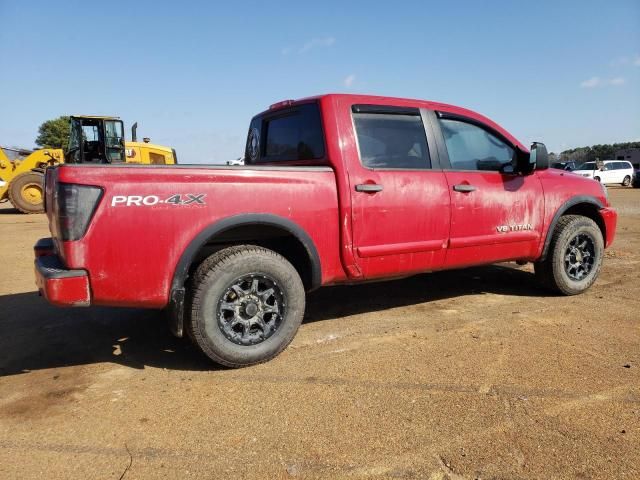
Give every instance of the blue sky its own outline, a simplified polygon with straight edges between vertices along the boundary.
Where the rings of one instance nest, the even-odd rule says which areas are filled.
[[[117,2],[0,0],[0,145],[32,146],[41,121],[69,113],[119,115],[127,127],[138,120],[140,135],[176,148],[181,162],[220,162],[241,156],[250,117],[276,101],[329,92],[356,92],[437,100],[471,108],[489,116],[525,143],[540,139],[553,151],[590,144],[640,140],[640,0],[503,2],[455,1],[406,1],[238,2],[154,1]]]

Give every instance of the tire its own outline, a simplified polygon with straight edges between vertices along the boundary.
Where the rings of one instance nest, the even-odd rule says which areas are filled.
[[[595,180],[599,182],[601,182],[601,180],[599,176],[595,176],[593,177],[594,179]]]
[[[595,281],[601,268],[604,251],[604,244],[602,233],[596,223],[588,217],[577,215],[566,215],[561,217],[553,233],[546,258],[534,264],[535,274],[539,281],[548,288],[565,295],[575,295],[586,291]],[[581,250],[580,245],[586,246]]]
[[[14,178],[10,183],[8,193],[9,198],[14,207],[21,212],[28,214],[44,212],[44,201],[43,203],[44,193],[43,187],[44,179],[44,175],[39,172],[25,172]]]
[[[631,177],[627,175],[624,179],[622,183],[622,186],[628,187],[631,183]]]
[[[224,249],[210,256],[201,263],[190,281],[186,327],[188,335],[200,350],[216,363],[233,368],[248,366],[268,361],[284,350],[293,339],[302,321],[305,308],[305,290],[298,272],[285,258],[273,251],[253,245],[241,245]]]

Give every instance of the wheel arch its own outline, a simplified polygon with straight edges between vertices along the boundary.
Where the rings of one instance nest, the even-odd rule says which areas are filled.
[[[309,276],[304,285],[309,289],[315,289],[321,285],[321,267],[319,254],[312,239],[304,229],[294,222],[286,218],[271,214],[242,214],[225,218],[210,225],[204,229],[194,238],[183,252],[174,272],[172,283],[172,289],[178,288],[184,285],[188,277],[190,267],[198,258],[198,254],[208,245],[218,238],[222,238],[220,244],[228,244],[254,240],[258,243],[263,243],[263,239],[255,238],[256,239],[229,236],[225,239],[220,237],[225,233],[248,232],[247,227],[268,229],[272,232],[278,231],[284,233],[290,238],[295,239],[301,247],[303,247],[309,263]],[[289,257],[285,254],[285,258]]]
[[[589,196],[575,196],[564,202],[558,209],[554,215],[547,231],[540,260],[546,259],[550,245],[552,236],[559,220],[562,216],[571,214],[584,216],[595,221],[602,233],[604,239],[606,239],[606,225],[599,211],[606,206],[600,200],[595,197]]]
[[[174,271],[171,286],[169,304],[171,329],[175,335],[181,337],[183,332],[184,303],[186,290],[185,285],[191,272],[199,262],[215,251],[236,244],[249,243],[265,246],[279,253],[289,260],[300,274],[306,289],[311,290],[318,288],[321,284],[321,266],[320,259],[316,246],[307,232],[295,222],[277,215],[252,213],[232,216],[219,220],[203,229],[189,244],[183,252]],[[261,235],[254,235],[257,231]]]

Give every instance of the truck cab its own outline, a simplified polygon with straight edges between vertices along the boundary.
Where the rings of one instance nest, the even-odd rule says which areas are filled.
[[[81,116],[70,116],[70,137],[65,159],[66,163],[122,163],[126,161],[124,139],[124,126],[122,121],[117,117]]]

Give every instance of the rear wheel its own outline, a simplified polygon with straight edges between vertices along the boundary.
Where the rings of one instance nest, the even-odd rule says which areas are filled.
[[[298,272],[284,257],[270,250],[257,246],[243,245],[228,248],[213,254],[200,265],[193,276],[189,306],[190,310],[186,325],[188,334],[197,346],[211,359],[217,363],[231,367],[242,367],[267,361],[279,354],[292,340],[302,320],[305,306],[305,291]]]
[[[43,184],[44,177],[42,173],[36,172],[27,172],[19,175],[11,181],[8,192],[9,198],[14,207],[23,213],[41,213],[44,211],[43,204],[44,195]]]
[[[566,295],[573,295],[581,293],[588,289],[595,281],[600,271],[604,250],[604,244],[602,233],[596,223],[589,218],[577,215],[567,215],[560,218],[553,234],[546,259],[535,263],[535,274],[542,284],[551,289]]]
[[[625,176],[624,181],[623,179],[622,185],[626,187],[630,185],[631,183],[631,177],[629,176]]]

